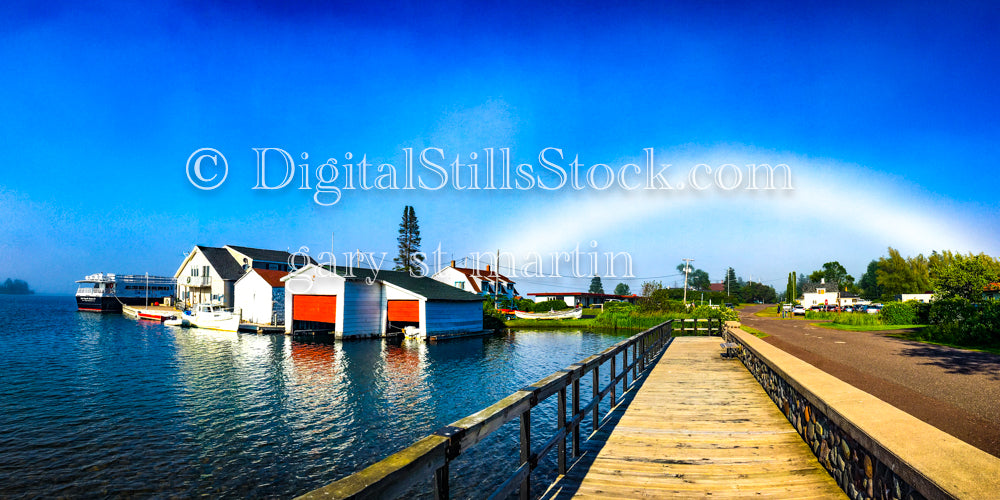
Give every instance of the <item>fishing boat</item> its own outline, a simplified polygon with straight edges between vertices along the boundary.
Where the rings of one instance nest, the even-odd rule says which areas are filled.
[[[514,311],[514,315],[518,318],[523,319],[578,319],[582,317],[583,310],[579,306],[576,309],[560,311],[551,311],[547,313],[531,313],[520,311]]]
[[[190,326],[200,328],[234,332],[238,331],[240,320],[240,315],[215,304],[198,304],[193,311],[186,311],[182,319],[187,321]]]

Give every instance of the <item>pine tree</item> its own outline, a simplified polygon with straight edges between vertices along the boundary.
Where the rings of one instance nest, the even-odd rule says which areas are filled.
[[[589,293],[604,294],[603,286],[600,277],[595,275],[592,279],[589,289]]]
[[[401,271],[407,271],[415,275],[420,275],[422,268],[413,261],[419,262],[423,262],[423,255],[419,253],[421,240],[418,220],[413,207],[408,205],[404,207],[402,219],[399,227],[397,239],[399,251],[398,256],[393,259],[395,265],[394,270]]]

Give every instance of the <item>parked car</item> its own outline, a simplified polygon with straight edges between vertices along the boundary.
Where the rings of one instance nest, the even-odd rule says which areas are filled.
[[[831,304],[826,306],[825,310],[827,311],[825,312],[839,312],[839,310],[840,310],[838,306],[834,304]]]
[[[842,312],[854,312],[854,308],[851,306],[845,306],[842,310]]]
[[[868,305],[866,312],[869,314],[878,314],[880,311],[882,306],[883,305],[879,304]]]
[[[825,306],[821,305],[815,305],[809,308],[809,310],[815,312],[824,312],[825,310]]]
[[[797,305],[793,307],[792,312],[793,315],[805,315],[805,310],[804,306],[800,305]]]
[[[854,312],[857,312],[862,313],[866,312],[867,306],[865,305],[858,305],[854,306]]]

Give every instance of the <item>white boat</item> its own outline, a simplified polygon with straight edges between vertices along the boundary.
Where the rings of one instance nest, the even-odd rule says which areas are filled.
[[[520,311],[514,311],[514,315],[518,318],[523,319],[578,319],[582,317],[583,309],[578,307],[578,308],[572,310],[556,311],[551,311],[547,313],[531,313]]]
[[[170,326],[187,327],[191,326],[190,321],[184,316],[178,316],[174,315],[176,316],[171,316],[164,320],[163,325]]]
[[[402,329],[406,338],[418,338],[423,337],[421,330],[417,327],[413,326],[407,326]]]
[[[186,312],[181,321],[186,320],[193,327],[218,330],[224,331],[237,332],[240,321],[240,315],[231,311],[227,310],[221,306],[210,304],[199,304],[191,311]]]

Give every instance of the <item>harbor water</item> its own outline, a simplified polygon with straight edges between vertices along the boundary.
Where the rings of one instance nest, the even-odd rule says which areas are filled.
[[[340,341],[183,329],[127,319],[119,315],[78,312],[73,297],[0,296],[0,402],[0,497],[152,498],[206,495],[234,498],[290,498],[351,474],[447,424],[479,410],[521,388],[624,339],[627,335],[573,331],[525,331],[429,344],[413,340],[372,340]],[[514,420],[452,465],[452,496],[477,499],[501,483],[518,464],[518,427]],[[537,444],[550,434],[556,414],[546,404],[532,418]],[[543,471],[534,489],[542,488]]]

